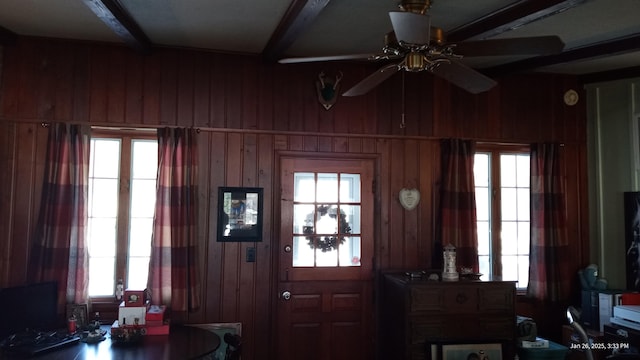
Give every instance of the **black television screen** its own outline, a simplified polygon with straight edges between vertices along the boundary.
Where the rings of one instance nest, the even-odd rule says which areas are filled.
[[[60,325],[57,313],[57,282],[43,282],[28,285],[5,288],[0,289],[0,340],[15,333],[27,330],[46,331],[57,329]]]

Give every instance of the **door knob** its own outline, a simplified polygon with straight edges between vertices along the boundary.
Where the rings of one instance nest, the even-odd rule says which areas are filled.
[[[282,291],[281,297],[285,300],[290,300],[291,297],[291,293],[288,291],[284,291],[283,293]]]
[[[290,245],[286,245],[284,248],[284,252],[286,253],[290,253],[292,251],[292,247]]]

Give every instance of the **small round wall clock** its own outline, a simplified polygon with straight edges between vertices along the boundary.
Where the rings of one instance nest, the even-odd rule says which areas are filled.
[[[579,97],[578,93],[575,90],[571,89],[567,91],[566,91],[564,95],[564,101],[566,105],[572,106],[578,103]]]

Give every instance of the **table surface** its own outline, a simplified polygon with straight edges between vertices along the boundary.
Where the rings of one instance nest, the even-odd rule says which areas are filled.
[[[109,332],[110,327],[102,325],[102,329],[108,331],[103,341],[93,344],[80,342],[32,357],[34,359],[61,360],[74,359],[78,360],[141,359],[196,359],[216,351],[220,344],[220,337],[212,332],[200,328],[189,326],[171,326],[169,335],[146,335],[140,343],[134,344],[113,344]],[[0,359],[10,359],[14,357],[5,354],[0,354]]]

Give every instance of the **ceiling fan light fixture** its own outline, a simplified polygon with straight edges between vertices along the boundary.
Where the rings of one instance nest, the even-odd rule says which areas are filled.
[[[411,72],[416,72],[424,70],[426,67],[427,60],[425,56],[421,53],[417,52],[411,52],[406,55],[404,62],[404,70]]]

